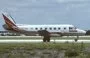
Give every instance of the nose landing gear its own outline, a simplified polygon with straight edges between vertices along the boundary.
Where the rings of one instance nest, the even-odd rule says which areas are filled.
[[[79,37],[77,34],[77,38],[74,39],[76,43],[78,41]]]

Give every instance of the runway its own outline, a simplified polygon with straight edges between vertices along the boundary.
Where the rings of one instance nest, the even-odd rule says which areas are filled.
[[[42,39],[43,37],[42,36],[0,36],[0,43],[42,43],[43,41]],[[77,42],[75,42],[75,40],[74,39],[52,39],[50,40],[51,43],[65,43],[68,42],[68,43],[80,43],[83,42],[83,43],[90,43],[90,39],[79,39]],[[69,36],[67,37],[67,36],[63,36],[63,38],[68,38],[69,37],[69,38],[75,37],[76,38],[76,36]],[[80,38],[90,38],[90,36],[79,36]],[[34,38],[39,38],[39,39],[34,39]],[[5,38],[5,39],[4,38]],[[13,38],[14,38],[14,39]],[[19,38],[19,39],[18,38]],[[23,38],[24,38],[24,39]],[[28,39],[27,38],[28,38]],[[31,38],[31,39],[30,39]],[[41,39],[40,38],[41,38]]]
[[[15,40],[11,39],[13,40],[0,40],[0,43],[42,43],[44,41],[42,40]],[[83,43],[81,42],[86,43],[90,43],[90,40],[79,40],[76,42],[73,40],[52,40],[49,42],[54,43]]]
[[[43,38],[43,36],[0,36],[0,38]],[[76,39],[77,36],[63,36],[63,38],[65,38],[69,37],[70,38],[75,37]],[[90,36],[79,36],[81,38],[90,38]]]

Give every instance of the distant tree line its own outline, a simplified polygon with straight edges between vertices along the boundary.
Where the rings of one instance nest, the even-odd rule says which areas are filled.
[[[87,30],[86,35],[90,35],[90,30]]]

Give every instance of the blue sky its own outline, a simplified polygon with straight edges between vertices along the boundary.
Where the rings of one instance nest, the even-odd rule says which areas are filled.
[[[90,29],[90,0],[0,0],[0,30],[4,30],[2,26],[4,23],[4,21],[2,19],[1,12],[4,11],[2,12],[7,12],[13,17],[16,22],[16,23],[27,24],[72,24],[78,27],[78,28],[85,29],[85,30]]]

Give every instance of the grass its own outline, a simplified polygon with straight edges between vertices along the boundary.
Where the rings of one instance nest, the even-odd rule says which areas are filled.
[[[67,51],[67,54],[70,53],[70,52],[73,53],[73,50],[74,50],[74,52],[76,52],[77,53],[78,52],[79,55],[76,58],[81,58],[84,57],[84,58],[87,56],[87,57],[89,57],[90,53],[87,53],[87,55],[83,52],[85,48],[90,46],[90,44],[86,44],[86,43],[73,43],[71,44],[71,43],[37,43],[36,45],[35,43],[12,43],[11,45],[9,42],[8,44],[0,44],[0,54],[3,54],[3,53],[9,53],[11,51],[15,49],[20,49],[23,48],[24,50],[31,51],[33,52],[35,49],[43,50],[43,49],[49,49],[49,50],[53,50],[54,49],[54,50],[58,50],[58,51],[64,50]],[[69,58],[67,56],[64,57]],[[47,53],[46,51],[45,53]],[[32,54],[34,54],[32,53]],[[72,51],[72,52],[71,51]],[[70,55],[69,55],[70,56]]]
[[[0,43],[0,52],[3,51],[5,51],[5,48],[7,50],[11,50],[17,47],[25,47],[26,50],[39,49],[64,49],[65,50],[70,47],[73,48],[77,47],[76,48],[78,47],[81,48],[81,43],[71,43],[73,44],[69,43],[36,43],[38,44],[32,43],[15,43],[9,44],[11,43],[6,44],[2,43],[1,45]],[[90,44],[84,44],[84,47],[90,46]]]
[[[63,43],[45,43],[41,42],[43,43],[6,43],[8,44],[4,43],[0,43],[0,54],[6,53],[10,53],[10,51],[11,51],[15,49],[19,49],[23,48],[28,51],[32,51],[31,55],[32,54],[34,54],[33,50],[34,52],[35,49],[44,50],[42,49],[47,49],[54,50],[52,49],[60,51],[61,50],[65,50],[67,53],[66,52],[67,56],[66,54],[65,58],[69,58],[68,55],[68,53],[70,57],[70,55],[73,53],[73,49],[75,53],[78,53],[76,57],[75,58],[90,58],[90,52],[84,52],[85,48],[89,47],[90,50],[90,44],[88,43],[67,43],[69,42]],[[41,38],[36,38],[38,37],[33,38],[27,37],[28,38],[22,37],[10,37],[12,38],[8,37],[0,37],[0,40],[5,39],[43,39]],[[51,37],[51,39],[59,39],[63,40],[64,39],[69,40],[70,39],[74,39],[77,37]],[[90,37],[81,37],[78,39],[85,39],[90,40]],[[48,53],[50,52],[46,52],[44,53]],[[69,54],[70,52],[72,53],[70,54]],[[11,54],[9,55],[12,56]],[[12,58],[14,57],[10,57]],[[71,57],[73,58],[75,57]],[[28,53],[28,52],[27,51],[27,53]]]

